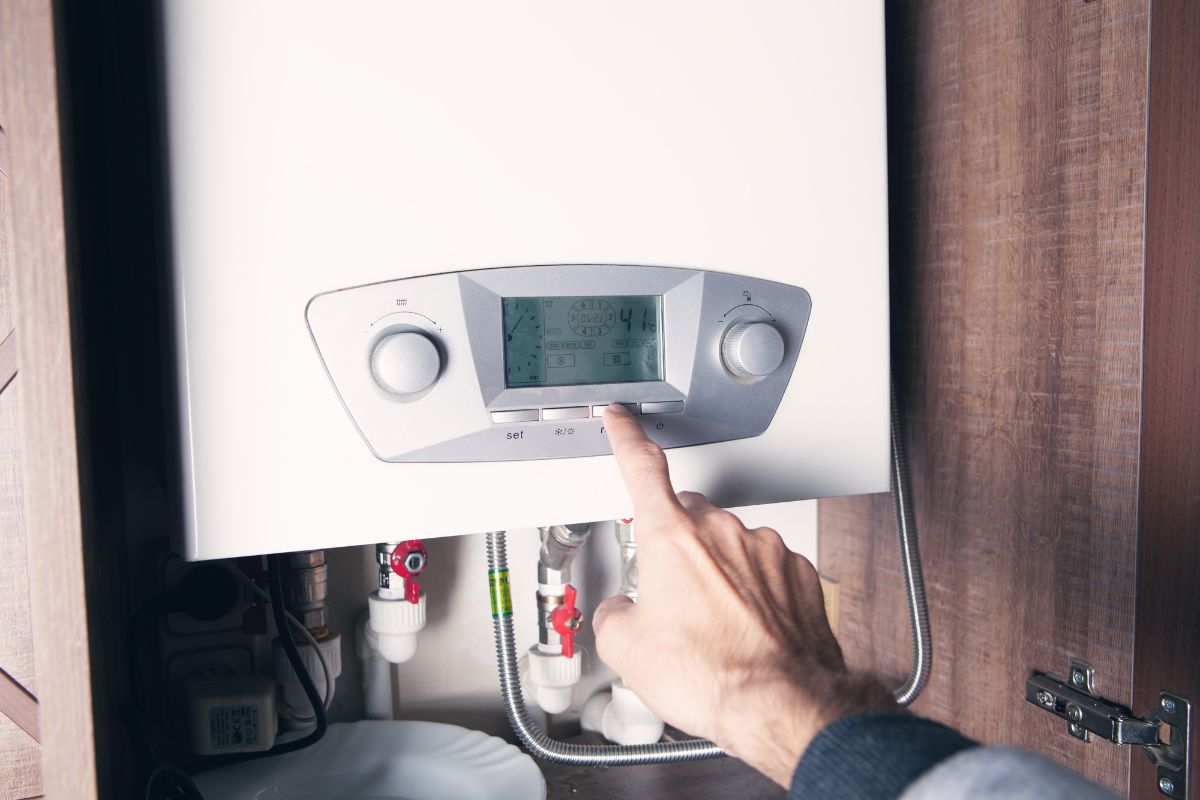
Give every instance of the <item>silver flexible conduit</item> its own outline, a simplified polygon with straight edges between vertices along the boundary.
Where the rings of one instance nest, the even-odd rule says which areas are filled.
[[[903,431],[894,382],[891,386],[891,440],[892,488],[904,581],[910,621],[912,645],[912,662],[909,677],[892,695],[900,705],[907,706],[917,698],[927,683],[932,661],[932,644],[918,542],[916,521],[912,505],[912,492],[903,440]]]
[[[568,765],[616,766],[700,760],[724,755],[724,751],[711,742],[699,739],[631,746],[611,745],[586,745],[565,742],[548,737],[531,718],[525,704],[519,674],[507,580],[508,569],[505,531],[488,532],[486,539],[488,567],[493,595],[493,623],[501,692],[508,719],[521,744],[535,757]],[[495,597],[498,591],[504,593],[502,598]]]
[[[508,719],[521,744],[534,756],[549,761],[573,765],[611,766],[690,761],[722,756],[725,752],[710,741],[699,739],[631,746],[573,744],[550,738],[531,718],[525,704],[520,680],[511,613],[511,601],[501,602],[498,609],[494,605],[493,624],[501,691]],[[910,480],[903,443],[903,435],[895,389],[891,386],[891,450],[893,495],[912,639],[912,663],[909,678],[892,694],[900,705],[909,705],[917,698],[927,683],[932,659],[932,647]],[[503,591],[507,593],[507,552],[505,531],[488,532],[486,541],[489,575],[504,574]]]

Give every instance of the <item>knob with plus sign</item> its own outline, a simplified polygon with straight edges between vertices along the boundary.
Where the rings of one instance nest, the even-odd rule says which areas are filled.
[[[721,359],[727,369],[736,376],[746,378],[762,377],[771,374],[781,365],[785,354],[784,341],[778,329],[769,322],[755,321],[745,321],[734,324],[726,333],[721,343]]]

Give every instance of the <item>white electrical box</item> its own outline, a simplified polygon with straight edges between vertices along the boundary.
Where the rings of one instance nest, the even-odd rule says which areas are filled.
[[[201,559],[614,518],[632,511],[602,433],[601,407],[624,402],[666,449],[677,488],[700,491],[727,508],[888,489],[888,316],[883,3],[625,1],[603,3],[355,0],[334,4],[304,0],[165,0],[163,35],[185,521],[180,552]]]

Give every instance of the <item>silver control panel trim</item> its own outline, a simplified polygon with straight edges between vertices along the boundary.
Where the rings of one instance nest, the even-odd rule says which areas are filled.
[[[325,292],[310,299],[305,314],[317,352],[345,409],[371,451],[382,460],[400,462],[504,461],[601,455],[611,452],[594,409],[615,395],[628,404],[670,409],[640,417],[653,439],[668,448],[753,437],[762,433],[770,424],[797,363],[811,309],[811,298],[802,287],[715,271],[635,265],[577,264],[508,267],[434,274]],[[663,381],[515,388],[505,388],[501,297],[589,296],[661,295],[663,299]],[[422,332],[434,342],[443,360],[441,377],[431,389],[416,397],[400,397],[379,387],[370,369],[370,357],[380,340],[402,329]],[[767,376],[750,378],[735,376],[721,360],[721,341],[733,325],[753,321],[771,323],[784,339],[785,355],[780,367]],[[582,411],[576,416],[554,419],[557,408]],[[515,411],[531,418],[520,422],[501,415]]]

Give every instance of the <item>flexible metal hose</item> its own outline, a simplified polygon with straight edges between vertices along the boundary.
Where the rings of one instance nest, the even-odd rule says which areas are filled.
[[[508,585],[508,570],[505,532],[497,531],[486,534],[487,556],[493,606],[493,623],[501,692],[508,719],[521,744],[535,757],[555,762],[573,765],[614,766],[688,761],[722,756],[725,752],[711,742],[699,739],[631,746],[574,744],[553,739],[546,735],[531,718],[525,704],[519,674]]]
[[[908,679],[893,694],[899,705],[909,705],[917,698],[927,683],[932,661],[932,644],[918,542],[917,526],[912,504],[912,492],[903,440],[903,431],[894,382],[891,386],[891,442],[892,488],[906,596],[909,613],[912,643],[912,662]]]
[[[503,613],[504,602],[498,610],[494,600],[493,624],[502,696],[509,721],[523,746],[536,757],[565,764],[613,766],[697,760],[724,755],[724,751],[711,742],[697,739],[678,742],[630,746],[573,744],[549,738],[532,720],[525,705],[518,669],[511,613]],[[891,387],[891,452],[893,495],[912,641],[912,663],[908,680],[892,694],[900,705],[909,705],[918,697],[928,681],[932,660],[932,645],[911,488],[899,410],[894,383]],[[505,531],[487,533],[487,554],[489,575],[505,574],[505,593],[508,569]]]

